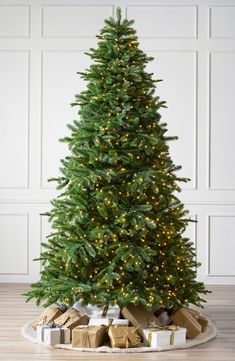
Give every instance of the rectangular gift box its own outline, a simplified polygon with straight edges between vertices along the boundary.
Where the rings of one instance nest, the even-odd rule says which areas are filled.
[[[145,338],[145,342],[148,346],[156,348],[172,345],[184,344],[186,341],[186,328],[178,327],[178,328],[173,325],[166,329],[162,329],[152,328],[146,329],[144,330]],[[176,328],[174,331],[174,327]]]
[[[63,326],[67,328],[72,329],[77,326],[80,325],[87,325],[89,321],[89,317],[86,315],[81,313],[75,309],[73,308],[71,308],[69,309],[59,317],[54,320],[55,324],[61,326]]]
[[[70,343],[70,330],[67,328],[56,327],[52,327],[49,325],[44,325],[40,326],[37,326],[37,339],[42,342],[49,345],[53,346],[56,344],[65,344]]]
[[[109,328],[108,333],[110,340],[111,346],[112,348],[116,347],[121,348],[138,347],[141,339],[137,333],[137,331],[136,327],[128,327],[122,326],[120,327],[116,326],[112,326],[110,327]]]
[[[82,305],[81,302],[78,301],[74,303],[73,308],[82,313],[86,314],[91,317],[96,317],[96,318],[100,317],[109,318],[119,318],[120,316],[120,309],[118,305],[110,305],[105,316],[102,315],[104,307],[100,307],[93,305],[90,304],[86,305]]]
[[[106,326],[114,325],[118,325],[123,326],[121,325],[128,326],[129,324],[129,320],[124,319],[100,318],[91,317],[88,325],[108,325]]]
[[[197,320],[193,317],[191,313],[186,310],[185,308],[182,308],[180,309],[171,315],[171,319],[175,325],[177,325],[186,328],[187,330],[186,334],[187,338],[192,339],[196,337],[201,331],[201,326]]]
[[[138,305],[130,304],[128,305],[122,309],[122,314],[124,318],[129,320],[133,326],[134,325],[138,330],[138,332],[141,336],[145,336],[144,335],[143,329],[149,328],[150,326],[154,327],[156,326],[160,326],[160,324],[159,320],[155,317],[151,311],[147,311],[144,307],[143,305]]]
[[[47,308],[43,310],[41,314],[32,322],[32,327],[35,331],[36,330],[38,325],[40,325],[47,324],[57,318],[62,314],[61,310],[57,307],[53,306],[48,306]]]
[[[103,325],[98,325],[100,326],[79,326],[75,327],[72,331],[72,347],[87,348],[95,348],[100,346],[104,343],[105,339],[105,336],[107,336],[107,326]]]
[[[154,328],[148,328],[150,329],[145,329],[143,330],[145,338],[144,336],[144,338],[145,344],[151,347],[157,348],[158,347],[163,347],[168,346],[170,345],[171,331],[169,330],[161,330]]]
[[[198,322],[201,326],[201,332],[206,332],[206,331],[208,327],[209,322],[209,318],[207,317],[203,314],[202,314],[196,310],[190,308],[186,308],[185,306],[185,308]]]

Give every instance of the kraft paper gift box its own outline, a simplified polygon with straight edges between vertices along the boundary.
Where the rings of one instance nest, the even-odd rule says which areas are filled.
[[[91,317],[96,317],[96,318],[100,317],[111,318],[119,318],[120,316],[120,309],[118,305],[110,305],[108,308],[107,312],[104,317],[103,315],[103,311],[104,307],[92,306],[94,305],[89,304],[84,306],[81,302],[78,301],[74,303],[73,308],[82,313],[86,314]]]
[[[37,326],[37,339],[42,342],[49,345],[53,346],[56,344],[63,344],[70,343],[70,330],[67,328],[55,327],[55,325],[43,325],[41,326]]]
[[[58,307],[52,306],[48,306],[47,308],[43,310],[43,311],[32,323],[32,327],[35,331],[36,330],[38,325],[48,324],[50,322],[54,320],[60,316],[61,314],[62,316],[62,312]]]
[[[201,326],[201,332],[206,332],[208,327],[209,322],[209,318],[203,314],[202,314],[196,310],[190,308],[186,308],[185,306],[185,308],[198,322]]]
[[[169,326],[156,328],[152,328],[146,329],[144,330],[145,338],[145,342],[148,346],[156,348],[170,346],[168,345],[173,345],[184,344],[186,341],[186,329],[178,326],[172,325]]]
[[[79,326],[75,327],[72,331],[72,347],[85,348],[96,348],[100,346],[104,343],[105,339],[105,336],[107,336],[107,326],[103,325],[98,325],[100,326]]]
[[[87,325],[89,321],[89,317],[72,308],[69,309],[59,317],[54,320],[54,321],[56,325],[65,327],[71,329],[79,325]]]
[[[88,325],[105,325],[109,326],[113,325],[128,326],[129,324],[129,320],[125,319],[124,319],[100,318],[91,317]]]
[[[152,325],[156,326],[160,326],[160,324],[159,320],[155,317],[151,311],[147,311],[144,307],[143,305],[138,305],[130,304],[128,305],[122,309],[122,314],[124,318],[129,320],[133,326],[134,325],[137,329],[137,331],[143,338],[144,334],[143,329],[149,328],[151,324]]]
[[[111,346],[112,348],[116,347],[121,348],[138,347],[140,343],[141,339],[137,333],[137,331],[136,327],[131,327],[119,326],[121,327],[116,326],[113,326],[109,327],[108,333],[110,340]]]
[[[175,325],[177,325],[183,327],[187,329],[186,333],[186,337],[190,339],[192,339],[199,335],[201,331],[201,326],[199,323],[186,308],[182,308],[175,312],[171,315],[171,319]]]

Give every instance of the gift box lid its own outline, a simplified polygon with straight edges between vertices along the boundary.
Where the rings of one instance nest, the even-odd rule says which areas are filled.
[[[170,336],[172,331],[170,330],[165,330],[154,328],[148,328],[143,330],[146,337],[150,332],[155,335],[157,336],[155,337],[168,337]]]

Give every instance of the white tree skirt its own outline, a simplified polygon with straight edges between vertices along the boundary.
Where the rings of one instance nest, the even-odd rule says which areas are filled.
[[[80,348],[72,347],[72,344],[57,344],[54,346],[48,346],[37,340],[36,335],[36,331],[33,330],[31,326],[31,321],[22,327],[21,331],[23,336],[30,341],[35,343],[42,344],[46,347],[50,347],[66,349],[76,351],[83,351],[105,353],[131,353],[136,352],[140,353],[147,352],[154,352],[179,349],[188,348],[201,344],[205,343],[212,339],[216,336],[217,330],[215,326],[210,322],[208,327],[207,332],[199,334],[196,338],[191,340],[187,339],[186,344],[177,345],[173,345],[165,347],[158,348],[154,348],[143,346],[136,348],[121,349],[119,348],[112,348],[108,346],[103,346],[96,348]]]

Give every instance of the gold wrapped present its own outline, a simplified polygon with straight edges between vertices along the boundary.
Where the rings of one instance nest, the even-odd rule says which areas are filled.
[[[52,321],[53,321],[57,318],[62,315],[62,311],[57,307],[53,306],[48,306],[47,308],[43,310],[43,311],[32,323],[32,327],[35,331],[36,330],[38,325],[43,325],[47,324]]]
[[[201,331],[201,326],[199,323],[186,308],[182,308],[172,314],[171,317],[171,321],[172,319],[173,323],[179,326],[186,328],[187,330],[186,334],[187,338],[192,339],[196,337]]]
[[[116,326],[110,326],[109,329],[108,333],[110,340],[112,348],[117,347],[121,348],[138,347],[140,343],[141,339],[137,333],[137,331],[136,327]]]
[[[142,305],[135,305],[130,303],[125,307],[122,310],[122,314],[124,318],[129,320],[133,326],[137,328],[138,332],[142,337],[144,336],[143,329],[149,328],[150,324],[156,326],[161,326],[161,325],[157,317],[155,317],[153,313],[150,311],[146,310],[144,306]]]
[[[95,348],[100,346],[104,343],[106,334],[107,334],[107,326],[103,325],[98,325],[100,326],[78,326],[72,329],[72,347],[85,348]]]
[[[206,315],[202,314],[196,310],[190,308],[186,308],[185,306],[185,308],[198,322],[201,326],[201,332],[206,332],[209,323],[209,319]]]
[[[66,327],[64,328],[69,328],[70,330],[79,325],[87,325],[89,321],[89,317],[87,315],[83,314],[82,314],[78,311],[72,308],[69,309],[59,317],[54,320],[54,321],[56,325]]]

